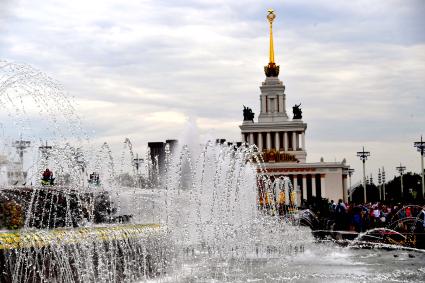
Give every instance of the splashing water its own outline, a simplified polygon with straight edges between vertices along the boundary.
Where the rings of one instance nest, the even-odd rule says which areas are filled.
[[[29,66],[0,61],[0,99],[2,126],[0,133],[4,141],[22,135],[33,142],[49,139],[52,146],[47,155],[32,149],[34,158],[28,170],[28,184],[13,186],[0,185],[0,201],[15,214],[7,215],[9,223],[21,223],[22,229],[3,231],[0,235],[0,282],[133,282],[137,281],[172,282],[244,282],[248,281],[271,282],[287,281],[312,282],[329,280],[347,282],[374,280],[379,281],[418,281],[425,275],[425,271],[420,264],[425,258],[418,252],[412,256],[397,251],[397,261],[386,251],[347,250],[333,245],[315,243],[309,229],[295,225],[299,216],[291,205],[284,205],[285,216],[279,216],[279,208],[274,204],[260,205],[259,187],[272,198],[284,191],[286,201],[291,197],[292,186],[287,178],[270,179],[265,175],[262,160],[255,147],[226,145],[193,142],[188,146],[183,144],[175,150],[166,149],[165,164],[161,172],[157,162],[151,162],[149,151],[143,166],[135,168],[133,145],[129,139],[124,139],[122,152],[117,159],[107,142],[97,147],[81,140],[87,140],[75,109],[59,84],[41,72]],[[54,186],[41,186],[39,178],[46,166],[56,173]],[[196,141],[197,137],[189,133],[188,141]],[[99,178],[90,178],[93,172]]]
[[[59,140],[70,140],[70,137],[74,137],[75,141],[86,137],[84,132],[81,126],[81,122],[74,108],[72,103],[59,83],[42,72],[28,65],[9,62],[0,59],[0,106],[2,110],[0,116],[3,126],[8,131],[4,135],[15,136],[23,135],[34,140],[40,139]]]

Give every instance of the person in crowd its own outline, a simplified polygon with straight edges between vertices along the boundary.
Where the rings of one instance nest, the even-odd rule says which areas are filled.
[[[328,218],[326,222],[326,229],[327,229],[331,230],[333,225],[334,225],[335,219],[335,211],[336,205],[334,201],[335,200],[331,200],[328,207]]]
[[[47,168],[46,168],[42,175],[42,180],[45,181],[49,181],[51,173],[49,169]]]
[[[422,213],[423,227],[425,230],[425,208],[423,208],[421,212]]]
[[[381,216],[381,212],[379,208],[378,204],[376,204],[371,208],[373,208],[372,212],[373,216],[373,221],[374,227],[376,227],[380,226],[381,219],[380,221]]]
[[[335,213],[336,205],[334,201],[335,200],[331,200],[329,207],[330,216],[331,215],[333,215]]]
[[[353,224],[355,231],[359,233],[362,232],[363,232],[363,225],[362,212],[362,208],[359,206],[357,206],[352,209],[353,217]]]
[[[343,199],[339,199],[338,204],[335,209],[335,230],[345,230],[346,228],[346,207],[342,200]]]
[[[42,179],[41,181],[42,185],[54,185],[54,183],[53,172],[46,168],[42,175]]]
[[[408,206],[405,210],[405,216],[408,217],[412,217],[411,208],[409,207]]]

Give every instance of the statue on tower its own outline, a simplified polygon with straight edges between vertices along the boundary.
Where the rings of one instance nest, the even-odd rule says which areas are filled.
[[[270,35],[269,60],[269,61],[268,65],[264,67],[264,72],[265,70],[266,77],[277,77],[279,74],[279,66],[275,64],[274,55],[274,50],[273,37],[272,26],[273,22],[276,17],[272,8],[268,10],[267,19],[269,23]]]
[[[301,106],[301,102],[299,105],[294,105],[293,108],[293,119],[302,119],[302,111],[300,107]]]
[[[255,113],[252,112],[252,109],[243,105],[244,109],[243,108],[243,113],[244,121],[250,121],[254,122],[254,119]]]

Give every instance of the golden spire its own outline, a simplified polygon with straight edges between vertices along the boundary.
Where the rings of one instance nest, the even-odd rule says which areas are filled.
[[[268,9],[267,19],[270,25],[270,37],[269,58],[269,63],[268,65],[264,67],[265,73],[267,77],[277,77],[279,73],[279,66],[276,65],[274,59],[274,52],[273,35],[272,26],[273,22],[276,17],[274,13],[273,9]]]
[[[274,53],[273,36],[272,26],[274,19],[276,18],[276,14],[275,16],[273,9],[269,9],[268,12],[267,18],[269,22],[270,26],[270,41],[269,58],[269,63],[275,63],[274,60]]]

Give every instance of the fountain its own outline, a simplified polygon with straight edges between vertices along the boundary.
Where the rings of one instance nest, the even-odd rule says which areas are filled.
[[[0,61],[0,98],[2,125],[2,144],[20,135],[40,147],[28,150],[26,182],[12,185],[5,182],[0,185],[0,248],[1,282],[126,282],[149,281],[170,282],[289,281],[312,282],[326,280],[353,282],[361,280],[395,281],[400,280],[419,281],[424,277],[425,270],[422,266],[425,255],[413,249],[389,254],[385,252],[342,248],[331,243],[316,242],[309,228],[297,224],[316,225],[317,219],[309,212],[297,213],[298,196],[287,178],[269,179],[263,172],[262,160],[255,147],[229,145],[212,142],[187,142],[197,140],[192,130],[173,151],[166,147],[165,165],[162,169],[152,162],[148,154],[144,162],[134,153],[131,141],[124,138],[122,153],[115,155],[107,143],[96,146],[90,142],[72,105],[58,83],[41,72],[29,66]],[[54,172],[54,182],[42,185],[40,178],[47,167]]]

